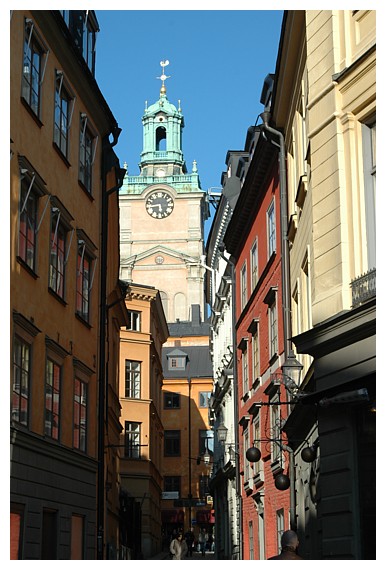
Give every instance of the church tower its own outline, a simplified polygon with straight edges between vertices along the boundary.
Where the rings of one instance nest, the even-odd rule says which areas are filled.
[[[166,93],[165,68],[170,62],[162,61],[161,89],[158,101],[145,109],[142,119],[143,127],[143,149],[141,155],[139,176],[130,176],[127,172],[119,194],[120,214],[120,230],[121,278],[131,282],[156,287],[160,292],[166,317],[168,322],[191,320],[191,305],[199,305],[201,314],[205,318],[205,310],[203,278],[204,272],[201,259],[204,253],[204,223],[210,214],[205,191],[201,190],[196,161],[193,161],[192,172],[188,174],[182,149],[182,133],[184,126],[184,119],[179,101],[178,107],[169,102]]]

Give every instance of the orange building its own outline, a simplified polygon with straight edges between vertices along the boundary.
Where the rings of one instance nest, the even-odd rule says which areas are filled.
[[[129,325],[121,330],[120,343],[120,380],[119,395],[121,407],[121,423],[124,429],[121,435],[120,460],[121,490],[121,532],[122,546],[128,558],[149,558],[161,551],[161,509],[163,428],[161,419],[162,355],[162,345],[168,337],[168,329],[159,292],[153,287],[131,283],[128,288],[126,303],[129,316]]]
[[[20,11],[11,11],[10,34],[10,125],[11,129],[10,202],[11,376],[10,380],[11,412],[10,424],[11,446],[11,559],[91,559],[105,557],[106,538],[115,552],[118,547],[118,501],[116,464],[104,461],[105,429],[113,439],[120,432],[118,399],[115,395],[118,379],[119,327],[127,323],[118,274],[119,264],[119,224],[117,191],[123,175],[113,148],[121,131],[95,81],[95,41],[98,25],[94,11]],[[105,493],[107,471],[114,490],[106,510]]]
[[[186,531],[193,526],[196,539],[200,528],[213,529],[214,517],[211,508],[212,502],[208,486],[209,477],[212,469],[213,445],[213,434],[209,426],[208,409],[212,386],[212,367],[208,348],[209,340],[209,323],[200,321],[200,313],[198,305],[192,305],[192,320],[173,323],[169,323],[170,336],[163,349],[163,370],[164,378],[163,387],[162,418],[164,429],[163,468],[163,492],[162,511],[163,533],[165,544],[175,530],[182,528]]]

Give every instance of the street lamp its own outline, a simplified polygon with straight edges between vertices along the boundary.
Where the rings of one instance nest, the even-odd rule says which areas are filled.
[[[296,358],[294,353],[291,349],[282,367],[283,377],[283,381],[285,386],[290,389],[295,387],[298,389],[300,385],[303,366]]]

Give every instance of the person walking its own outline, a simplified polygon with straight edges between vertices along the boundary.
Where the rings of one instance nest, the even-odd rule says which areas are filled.
[[[206,546],[206,544],[208,540],[208,533],[207,533],[205,528],[202,528],[199,534],[198,539],[202,556],[205,556]]]
[[[185,539],[187,547],[187,557],[191,557],[193,556],[194,536],[194,530],[192,526],[185,534]]]
[[[297,554],[297,549],[299,545],[299,540],[297,535],[295,531],[291,530],[287,530],[282,534],[281,541],[281,553],[278,555],[270,558],[267,560],[302,560],[304,559]]]
[[[183,537],[182,533],[179,533],[177,537],[172,540],[170,544],[170,552],[172,555],[172,559],[175,560],[182,560],[184,559],[188,549],[187,548],[186,542],[183,538]]]

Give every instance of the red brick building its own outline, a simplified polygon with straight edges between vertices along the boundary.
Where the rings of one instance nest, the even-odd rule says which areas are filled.
[[[247,134],[245,148],[249,153],[249,162],[240,159],[238,171],[243,186],[224,239],[227,250],[233,257],[235,268],[235,294],[237,371],[239,402],[239,441],[242,505],[243,560],[257,559],[263,560],[278,553],[281,533],[290,526],[290,499],[289,490],[277,490],[274,478],[282,473],[288,475],[288,456],[281,446],[286,443],[280,428],[287,413],[285,389],[280,380],[281,366],[284,360],[284,327],[282,305],[281,242],[280,237],[280,191],[277,147],[271,144],[263,135],[259,127],[251,127]],[[261,453],[259,461],[252,463],[246,457],[246,451],[252,447],[257,447]]]

